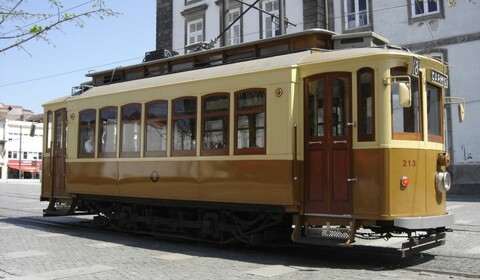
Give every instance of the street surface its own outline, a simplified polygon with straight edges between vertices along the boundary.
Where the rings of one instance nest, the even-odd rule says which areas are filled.
[[[249,248],[245,247],[221,248],[198,244],[128,235],[95,229],[88,226],[93,216],[55,217],[42,217],[42,210],[47,207],[47,202],[39,202],[40,185],[24,183],[0,183],[0,279],[206,279],[383,279],[465,279],[480,278],[480,203],[480,198],[470,197],[450,197],[447,205],[448,211],[456,213],[456,223],[452,232],[447,234],[447,244],[403,260],[389,254],[376,251],[362,251],[339,248],[335,249],[312,247]]]

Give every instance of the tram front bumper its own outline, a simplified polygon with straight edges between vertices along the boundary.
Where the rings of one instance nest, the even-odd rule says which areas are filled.
[[[407,229],[414,230],[430,229],[435,228],[447,227],[454,224],[455,220],[454,213],[447,213],[447,214],[440,216],[413,217],[403,218],[398,218],[394,219],[394,226]]]

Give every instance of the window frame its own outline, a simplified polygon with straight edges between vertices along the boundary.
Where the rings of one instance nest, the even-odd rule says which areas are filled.
[[[393,111],[393,103],[394,101],[392,97],[390,102],[391,116],[391,129],[392,139],[397,140],[423,141],[424,137],[423,136],[424,127],[423,129],[423,95],[422,86],[423,82],[421,73],[418,78],[412,76],[412,84],[409,86],[413,87],[413,79],[417,79],[418,97],[418,109],[417,113],[419,117],[418,122],[418,132],[395,132],[394,116]],[[403,75],[408,75],[407,67],[394,67],[390,69],[390,76]],[[391,87],[390,97],[394,96],[393,95],[393,87]],[[413,93],[412,89],[412,107],[414,106]],[[404,110],[406,108],[401,108]]]
[[[230,111],[230,93],[226,92],[219,92],[202,96],[201,103],[202,108],[201,125],[202,136],[201,139],[201,156],[222,155],[229,155],[230,147]],[[206,129],[206,123],[207,119],[212,117],[225,117],[226,119],[224,131],[224,141],[227,148],[211,149],[205,149]],[[227,97],[227,107],[224,111],[210,112],[206,112],[206,102],[208,98],[214,97],[218,97],[220,96]]]
[[[119,123],[118,119],[119,119],[119,111],[117,106],[107,106],[99,109],[98,118],[99,125],[98,126],[97,148],[98,152],[98,157],[107,158],[112,158],[117,157],[118,145],[118,139],[119,135],[118,131],[119,131],[118,127]],[[102,117],[103,117],[102,113],[107,110],[111,110],[109,109],[114,109],[115,111],[116,117],[114,125],[115,129],[115,133],[113,141],[114,141],[113,146],[115,150],[110,152],[106,152],[102,150],[102,137],[99,136],[105,131],[103,131],[104,127]]]
[[[168,146],[169,128],[168,118],[169,114],[168,112],[169,106],[168,101],[159,99],[160,100],[155,100],[145,103],[145,110],[144,131],[145,135],[144,140],[144,157],[166,157],[167,155]],[[149,136],[147,131],[148,127],[149,121],[152,121],[165,123],[165,129],[166,133],[165,142],[166,142],[165,146],[165,150],[151,150],[153,151],[148,150],[148,144]],[[166,111],[164,116],[154,117],[149,117],[149,112],[148,107],[154,104],[166,104]]]
[[[119,132],[120,139],[119,143],[120,153],[120,157],[140,157],[142,138],[141,140],[142,130],[142,104],[138,103],[129,103],[121,106],[119,119],[120,121],[120,134]],[[133,141],[138,145],[138,151],[124,151],[124,144],[126,136],[125,135],[125,129],[124,124],[134,124],[138,124],[138,139]],[[125,111],[128,107],[138,107],[139,113],[138,119],[126,119],[127,116],[124,115]]]
[[[371,10],[370,12],[371,6],[371,0],[354,0],[354,12],[349,13],[347,0],[342,1],[343,7],[343,22],[344,30],[348,32],[356,32],[366,30],[370,30],[372,25]],[[360,14],[365,12],[366,14],[367,23],[364,25],[360,25]],[[355,27],[349,27],[349,16],[354,14],[355,18]],[[359,11],[360,4],[359,1],[365,1],[366,9],[365,11]]]
[[[271,16],[265,13],[260,12],[260,16],[261,28],[260,33],[262,37],[260,39],[273,38],[280,35],[281,31],[278,35],[276,31],[280,29],[279,23],[275,23],[274,21],[270,20],[272,23],[272,28],[268,30],[272,32],[272,36],[267,36],[267,31],[266,25],[267,19],[271,19]],[[260,8],[263,10],[275,15],[276,16],[280,18],[280,1],[282,0],[262,0],[260,3]],[[276,1],[278,5],[278,9],[273,9],[270,11],[266,9],[265,4],[270,2],[273,4],[273,8],[275,5]],[[274,27],[278,27],[279,28],[274,28]]]
[[[195,43],[204,41],[205,36],[204,35],[204,19],[202,18],[198,18],[186,22],[187,26],[186,37],[187,35],[187,44],[185,45],[190,45]],[[195,27],[195,31],[191,32],[190,28],[193,24]],[[201,25],[200,29],[197,29],[200,22],[202,24]],[[194,38],[194,42],[190,42],[190,38]],[[201,39],[197,38],[201,35]]]
[[[267,138],[267,90],[264,88],[250,88],[235,92],[234,95],[235,100],[234,103],[234,135],[235,139],[234,148],[234,155],[247,155],[266,154]],[[239,132],[238,123],[238,117],[242,115],[261,114],[262,112],[264,115],[264,124],[263,128],[264,132],[263,142],[263,147],[256,147],[238,148],[238,130]],[[245,110],[239,110],[238,108],[239,104],[238,100],[240,95],[248,92],[262,92],[264,96],[264,102],[263,109],[256,108]]]
[[[415,14],[415,6],[417,2],[417,0],[409,0],[408,8],[409,18],[409,24],[413,24],[419,22],[421,22],[427,20],[443,18],[445,17],[444,12],[444,1],[442,0],[435,0],[433,1],[437,3],[438,11],[438,12],[431,13]],[[424,5],[428,5],[428,3],[422,1]],[[427,1],[429,0],[424,0]]]
[[[239,44],[242,43],[243,39],[243,17],[242,17],[233,25],[227,30],[225,40],[225,44],[226,46]],[[239,6],[229,9],[227,15],[227,21],[228,25],[227,26],[229,25],[241,15],[242,11],[241,7]],[[234,32],[234,28],[236,27],[240,28],[239,29],[239,35],[236,37],[231,36]],[[235,18],[231,15],[238,12],[238,16]]]
[[[375,128],[376,124],[375,103],[375,71],[373,68],[365,67],[357,70],[357,103],[358,107],[357,114],[357,122],[358,126],[357,133],[358,131],[357,137],[359,142],[376,141],[376,132]],[[369,73],[371,76],[371,88],[370,92],[371,96],[371,133],[366,132],[368,126],[366,123],[365,128],[361,120],[366,116],[368,116],[368,110],[360,105],[363,104],[362,99],[363,96],[361,76],[366,73]]]
[[[172,117],[171,126],[171,155],[174,156],[195,156],[196,154],[198,140],[197,138],[198,116],[197,118],[198,112],[198,98],[193,96],[186,96],[178,98],[172,100],[172,108],[171,113]],[[176,121],[183,119],[193,119],[195,126],[191,132],[196,134],[191,136],[192,140],[194,146],[193,149],[185,150],[175,150],[175,142],[176,132],[175,134]],[[195,100],[195,113],[193,114],[177,115],[175,111],[176,109],[176,102],[183,100],[187,100],[188,99]]]
[[[97,135],[96,129],[97,113],[96,109],[92,109],[88,108],[90,109],[85,109],[79,112],[78,123],[78,141],[77,158],[94,158],[96,154],[97,150],[96,133]],[[90,139],[85,140],[85,135],[82,133],[83,129],[87,129],[87,134],[88,136],[93,129],[93,152],[90,153],[85,150],[85,143]],[[83,118],[82,117],[89,113],[94,113],[93,126],[92,128],[92,123],[84,124],[82,122]]]

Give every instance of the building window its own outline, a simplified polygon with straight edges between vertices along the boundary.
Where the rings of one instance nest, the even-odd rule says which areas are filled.
[[[12,157],[12,151],[8,151],[8,158],[11,159]]]
[[[411,89],[412,101],[410,107],[400,107],[399,100],[398,89],[394,83],[392,86],[392,93],[391,103],[392,109],[392,116],[393,138],[403,140],[421,140],[422,127],[421,97],[419,82],[419,78],[411,76]],[[407,69],[403,67],[391,69],[391,76],[402,75],[407,75]]]
[[[344,0],[345,26],[345,30],[356,29],[370,25],[369,24],[369,9],[367,0]]]
[[[99,152],[99,156],[104,157],[116,157],[117,137],[117,107],[107,107],[100,109],[99,115],[100,120],[99,129],[98,146]]]
[[[167,101],[162,100],[158,100],[146,104],[145,133],[146,137],[145,142],[145,156],[166,156],[167,146],[168,109],[168,105]]]
[[[199,18],[201,19],[198,19],[187,22],[187,45],[190,45],[199,42],[203,42],[204,40],[204,23],[203,18]]]
[[[357,82],[358,114],[357,118],[358,126],[358,141],[375,141],[375,116],[374,75],[374,70],[370,68],[362,68],[357,73]]]
[[[78,144],[78,157],[94,157],[95,153],[95,139],[96,117],[96,110],[92,109],[88,109],[80,112],[79,115],[79,131],[78,135],[79,139]]]
[[[229,151],[228,147],[229,123],[230,101],[228,93],[218,93],[205,96],[202,99],[202,146],[201,155],[228,155]]]
[[[280,35],[280,29],[278,19],[280,11],[279,8],[279,0],[265,0],[261,2],[261,8],[268,13],[261,13],[262,17],[262,38],[269,38],[274,37]],[[276,18],[271,16],[272,13]]]
[[[23,159],[28,159],[28,152],[23,152]]]
[[[237,20],[227,31],[226,40],[226,45],[231,45],[240,44],[241,42],[241,20]],[[228,11],[228,21],[227,26],[228,26],[240,16],[240,8],[235,8]]]
[[[19,158],[18,157],[18,155],[16,151],[14,151],[13,154],[12,158],[15,159]]]
[[[437,87],[427,83],[427,113],[428,133],[429,141],[443,143],[442,122],[443,122],[442,117],[442,93],[441,89]]]
[[[440,13],[439,0],[412,0],[412,17],[416,17],[428,15],[432,14],[436,14]]]
[[[235,154],[265,154],[266,152],[265,146],[266,142],[266,123],[265,118],[266,114],[266,93],[265,89],[250,89],[235,93],[235,128],[237,135],[235,146]]]
[[[141,104],[129,104],[122,107],[121,129],[122,129],[121,136],[121,157],[138,157],[140,154],[141,132]]]
[[[174,156],[194,156],[196,153],[196,136],[197,104],[197,98],[192,97],[178,99],[173,101],[173,150],[172,152]]]

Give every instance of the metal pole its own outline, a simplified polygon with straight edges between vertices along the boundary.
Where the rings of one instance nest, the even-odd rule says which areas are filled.
[[[285,27],[285,11],[286,13],[285,6],[285,0],[279,0],[279,5],[280,23],[279,22],[280,34],[283,35],[284,35],[286,30]]]
[[[19,142],[20,140],[19,147],[19,179],[22,179],[22,169],[21,171],[22,163],[22,130],[23,118],[23,114],[20,118],[20,135]]]

